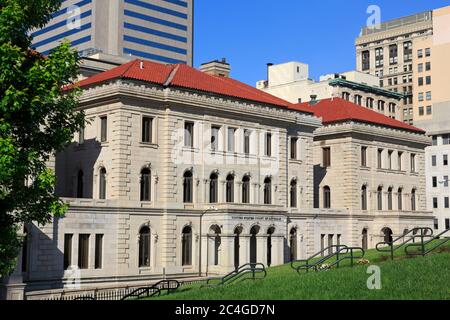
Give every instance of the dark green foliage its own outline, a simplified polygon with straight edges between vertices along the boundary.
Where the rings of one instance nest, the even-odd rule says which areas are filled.
[[[55,216],[61,216],[67,208],[54,194],[55,177],[53,171],[48,168],[46,164],[53,155],[64,148],[71,140],[75,131],[83,124],[84,118],[83,113],[76,111],[78,91],[74,91],[63,93],[62,87],[72,84],[71,79],[76,79],[78,66],[78,54],[70,49],[69,43],[64,43],[46,57],[30,49],[32,39],[29,31],[43,26],[48,22],[51,13],[57,11],[61,4],[61,0],[0,0],[0,277],[11,271],[20,246],[21,239],[18,234],[23,224],[34,222],[41,224],[47,223]]]

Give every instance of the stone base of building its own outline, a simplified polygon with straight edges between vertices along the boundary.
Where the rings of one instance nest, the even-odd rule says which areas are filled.
[[[211,213],[193,211],[151,212],[147,210],[125,210],[112,214],[108,208],[71,207],[65,218],[57,220],[52,224],[39,228],[35,226],[29,229],[31,241],[28,246],[28,270],[24,275],[27,295],[34,299],[42,296],[37,291],[45,291],[46,296],[74,290],[90,290],[104,288],[119,288],[148,285],[163,279],[177,279],[182,280],[223,275],[246,263],[257,262],[270,266],[281,265],[295,259],[304,259],[329,246],[337,244],[370,248],[385,240],[387,229],[393,237],[401,236],[407,229],[433,226],[433,216],[426,212],[404,212],[350,213],[346,210],[324,209],[315,209],[307,211],[295,210],[288,212],[280,210],[239,210],[230,207],[219,209]],[[19,292],[22,287],[12,285],[9,289],[8,297],[15,298],[24,297]],[[143,249],[143,238],[150,249]],[[83,238],[88,239],[81,250]],[[65,268],[64,264],[70,262],[71,268]],[[102,245],[98,245],[98,239],[102,239]]]

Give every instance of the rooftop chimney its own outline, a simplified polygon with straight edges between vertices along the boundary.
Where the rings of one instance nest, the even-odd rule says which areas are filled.
[[[226,58],[222,58],[220,61],[216,60],[209,62],[201,64],[200,68],[200,71],[204,72],[204,73],[216,76],[225,77],[229,78],[231,69],[230,64],[226,62]]]
[[[317,99],[317,95],[315,94],[311,94],[310,96],[310,100],[311,99],[309,103],[310,105],[314,105],[317,104],[318,100]]]

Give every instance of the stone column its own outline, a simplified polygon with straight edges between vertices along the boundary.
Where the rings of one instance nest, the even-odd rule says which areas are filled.
[[[239,264],[242,265],[250,262],[250,235],[245,235],[241,234],[239,238],[240,249],[239,254],[240,252],[239,259]]]
[[[219,262],[222,270],[225,273],[231,272],[235,269],[234,266],[234,235],[222,235],[221,240],[221,249]]]
[[[265,265],[267,265],[267,236],[263,235],[257,235],[257,255],[256,259],[258,263],[262,263]]]
[[[284,263],[284,237],[282,236],[272,236],[272,266],[275,266],[280,265]]]

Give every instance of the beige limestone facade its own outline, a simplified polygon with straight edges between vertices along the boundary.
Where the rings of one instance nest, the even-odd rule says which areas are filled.
[[[433,215],[425,210],[423,152],[429,140],[422,134],[352,122],[323,126],[320,119],[309,113],[197,91],[159,86],[132,80],[117,79],[84,88],[80,108],[86,112],[86,127],[66,150],[56,156],[54,167],[57,175],[57,192],[70,206],[66,216],[44,226],[27,225],[27,245],[19,262],[17,271],[23,277],[26,298],[31,300],[60,294],[64,291],[78,291],[96,288],[133,286],[166,278],[184,279],[224,274],[245,263],[259,262],[272,266],[307,257],[332,244],[347,244],[368,248],[383,240],[388,229],[396,236],[413,227],[432,225]],[[401,187],[402,208],[387,205],[389,188],[395,191],[390,195],[396,200]],[[330,147],[331,165],[323,166],[322,151],[326,147]],[[367,208],[362,210],[361,191],[363,186],[367,186]],[[382,186],[382,208],[376,208],[376,190]],[[362,145],[367,147],[367,163],[363,167],[360,163]],[[322,191],[326,185],[330,191],[330,203],[325,206]],[[378,148],[383,148],[381,169],[376,166]],[[415,193],[416,204],[414,209],[410,206],[413,189]],[[413,170],[409,160],[415,154]],[[392,166],[387,165],[388,154],[392,162]],[[402,153],[401,161],[396,158]]]

